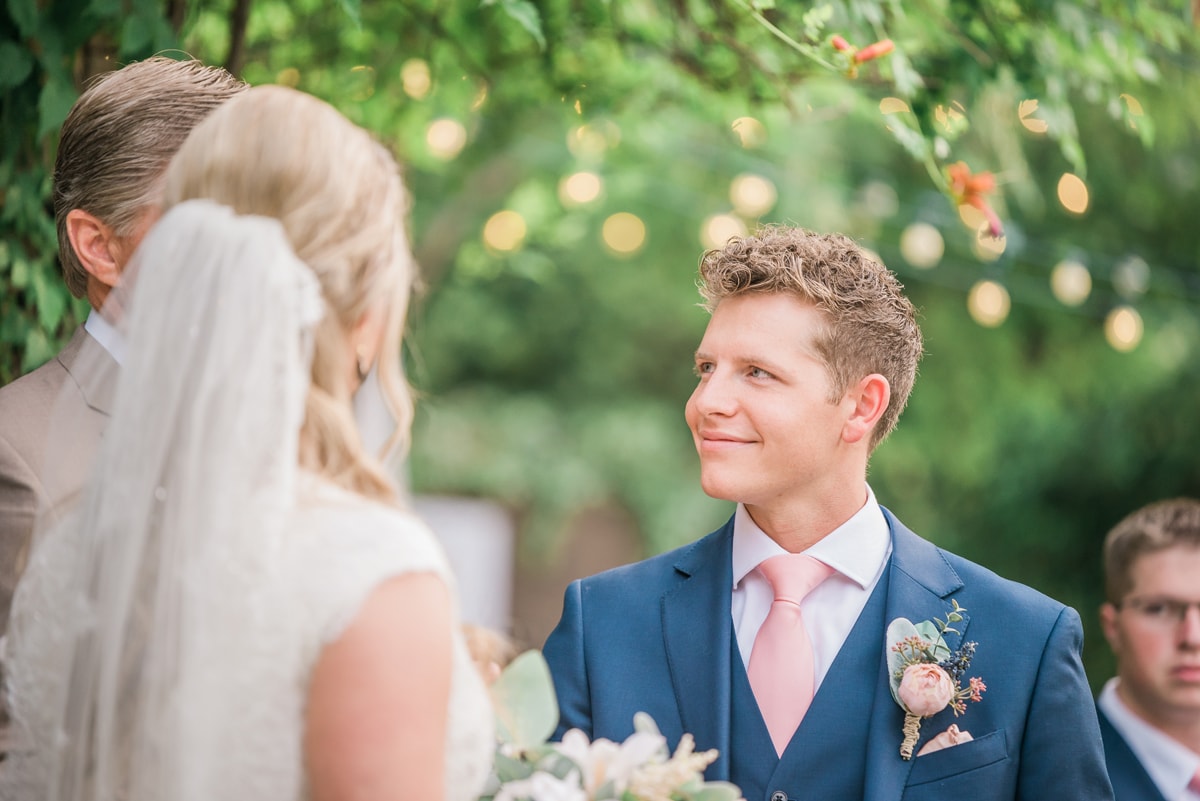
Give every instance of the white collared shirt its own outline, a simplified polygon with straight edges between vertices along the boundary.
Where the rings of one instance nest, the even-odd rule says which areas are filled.
[[[813,643],[815,688],[819,686],[866,604],[881,575],[892,549],[890,530],[872,490],[867,486],[867,500],[863,507],[847,521],[804,552],[834,568],[835,572],[806,596],[801,605],[804,621]],[[735,514],[732,553],[733,582],[731,608],[734,629],[743,663],[748,665],[755,638],[774,601],[774,593],[768,581],[755,569],[763,560],[787,552],[758,527],[742,504],[738,504]]]
[[[92,308],[84,324],[85,329],[109,354],[118,365],[122,364],[125,351],[125,344],[121,333],[96,310]]]
[[[1182,744],[1136,715],[1126,704],[1117,692],[1120,678],[1115,676],[1106,683],[1098,699],[1098,706],[1124,739],[1167,801],[1200,801],[1200,795],[1187,788],[1200,763],[1200,756]]]

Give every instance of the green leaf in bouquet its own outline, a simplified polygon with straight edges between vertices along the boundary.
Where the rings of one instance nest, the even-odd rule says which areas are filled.
[[[687,792],[683,801],[737,801],[742,798],[742,793],[736,785],[726,782],[707,782],[694,791]]]
[[[895,649],[895,645],[911,637],[920,636],[916,626],[906,618],[895,618],[887,628],[885,640],[887,650],[886,655],[888,667],[890,688],[894,699],[899,703],[898,690],[900,681],[899,676],[905,664],[904,655]]]
[[[559,711],[548,666],[540,652],[532,650],[520,655],[509,664],[491,687],[491,695],[496,714],[497,734],[501,742],[510,744],[521,750],[531,749],[544,743],[552,734],[558,723]]]

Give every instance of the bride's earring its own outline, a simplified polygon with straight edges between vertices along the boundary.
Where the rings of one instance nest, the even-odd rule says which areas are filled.
[[[355,360],[357,373],[360,385],[366,381],[370,368],[370,364],[363,354],[363,348],[361,344],[355,349],[356,358]]]

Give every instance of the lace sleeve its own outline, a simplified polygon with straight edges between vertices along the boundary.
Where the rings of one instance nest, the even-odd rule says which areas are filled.
[[[353,505],[336,505],[308,511],[295,543],[293,567],[298,601],[305,605],[306,655],[310,665],[323,647],[336,640],[355,617],[371,592],[388,579],[409,573],[435,573],[447,584],[453,597],[455,589],[446,558],[439,544],[424,523],[409,514],[377,505],[360,502]]]

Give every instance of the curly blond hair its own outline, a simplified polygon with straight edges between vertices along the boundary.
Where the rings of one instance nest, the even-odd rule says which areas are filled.
[[[821,310],[827,324],[812,343],[824,363],[830,379],[830,402],[837,402],[855,382],[875,372],[885,377],[890,384],[891,400],[873,432],[870,445],[872,450],[893,430],[911,392],[923,346],[914,306],[902,293],[903,287],[894,274],[850,238],[840,234],[819,234],[797,227],[765,226],[752,236],[732,238],[723,248],[706,251],[700,262],[698,287],[710,313],[724,298],[751,293],[789,293]]]

